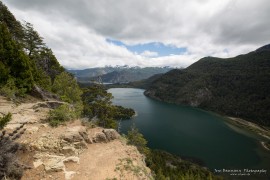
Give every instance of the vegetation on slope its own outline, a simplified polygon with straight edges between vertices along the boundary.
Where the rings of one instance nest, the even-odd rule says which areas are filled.
[[[270,98],[269,94],[270,90],[270,53],[269,48],[264,47],[253,52],[232,58],[224,59],[220,58],[208,57],[202,59],[183,70],[173,70],[165,74],[156,80],[152,82],[150,86],[145,93],[146,95],[159,100],[179,104],[186,104],[225,114],[231,116],[243,118],[252,121],[261,125],[270,126],[269,115],[270,117]]]
[[[15,82],[14,83],[15,87],[23,91],[30,91],[34,83],[34,79],[33,74],[34,74],[34,70],[31,66],[31,62],[30,60],[25,54],[18,44],[13,40],[11,35],[7,27],[4,23],[0,23],[0,78],[0,87],[4,87],[8,82],[11,83]]]
[[[117,126],[117,121],[115,120],[124,120],[129,119],[133,116],[135,115],[135,111],[133,109],[121,107],[121,106],[112,105],[111,101],[113,97],[111,93],[108,93],[104,87],[100,85],[94,85],[87,88],[83,89],[83,93],[82,98],[84,106],[83,113],[83,115],[89,118],[90,119],[97,119],[97,121],[98,125],[107,128],[116,128]]]
[[[151,169],[154,176],[156,180],[177,179],[187,179],[210,180],[214,180],[223,179],[222,177],[216,176],[208,170],[198,165],[185,160],[177,156],[164,151],[158,150],[152,150],[147,147],[147,142],[139,131],[135,126],[132,126],[128,133],[126,137],[129,144],[136,146],[139,151],[146,156],[146,160],[147,166]]]
[[[53,81],[56,75],[57,75],[64,71],[64,68],[60,66],[60,65],[50,49],[46,46],[39,34],[36,32],[31,24],[26,22],[23,25],[18,21],[15,18],[5,5],[0,1],[0,89],[0,93],[9,97],[9,98],[13,98],[16,96],[21,96],[32,91],[33,85],[37,85],[47,90],[50,90]]]

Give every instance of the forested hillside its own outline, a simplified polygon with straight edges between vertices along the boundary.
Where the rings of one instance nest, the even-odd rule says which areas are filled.
[[[58,62],[52,51],[47,47],[42,38],[29,22],[25,22],[22,24],[17,20],[4,4],[0,1],[0,72],[0,89],[1,94],[11,97],[14,96],[20,96],[31,91],[34,85],[36,85],[47,90],[51,90],[52,83],[55,77],[65,70]]]
[[[267,45],[247,54],[225,59],[212,57],[205,57],[183,70],[172,70],[151,83],[150,87],[146,90],[145,95],[163,101],[179,104],[186,104],[221,113],[226,115],[244,118],[262,125],[270,126],[270,110],[270,93],[270,47]]]

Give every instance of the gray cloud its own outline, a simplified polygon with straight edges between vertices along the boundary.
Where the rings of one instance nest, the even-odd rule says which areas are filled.
[[[186,66],[204,56],[211,55],[224,57],[233,56],[241,53],[245,53],[269,42],[270,32],[270,25],[269,21],[270,13],[270,1],[266,0],[225,0],[221,1],[213,0],[171,0],[167,1],[163,0],[90,0],[48,0],[44,1],[30,0],[3,0],[7,5],[19,19],[24,19],[33,23],[49,45],[54,51],[61,63],[67,67],[74,68],[82,68],[92,66],[126,64],[146,66],[153,65],[169,65]],[[187,47],[188,53],[180,56],[166,57],[149,57],[133,54],[123,47],[118,47],[105,41],[108,37],[114,39],[120,40],[128,44],[154,42],[162,42],[166,44],[171,44],[181,47]]]

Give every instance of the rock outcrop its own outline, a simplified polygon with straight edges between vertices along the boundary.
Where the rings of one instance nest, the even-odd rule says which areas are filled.
[[[55,99],[60,100],[60,98],[56,95],[42,89],[36,85],[34,85],[34,86],[31,93],[33,96],[39,98],[43,100],[47,100],[46,101],[51,99]]]
[[[44,121],[50,109],[55,108],[50,104],[61,105],[61,102],[55,101],[40,102],[42,101],[21,104],[17,106],[11,102],[7,101],[0,95],[0,113],[5,114],[11,112],[13,118],[6,127],[7,131],[12,130],[24,123],[25,132],[18,141],[23,148],[18,152],[18,156],[23,164],[31,168],[24,171],[23,180],[50,179],[109,179],[117,178],[118,179],[151,179],[151,171],[145,166],[144,158],[134,146],[128,146],[123,138],[113,129],[104,129],[99,127],[93,128],[82,126],[80,120],[76,120],[65,125],[54,128],[51,127]],[[126,170],[126,160],[131,161],[128,165],[133,165]]]
[[[104,129],[102,132],[105,134],[106,138],[108,141],[116,139],[117,139],[121,136],[115,131],[117,130],[111,129]]]

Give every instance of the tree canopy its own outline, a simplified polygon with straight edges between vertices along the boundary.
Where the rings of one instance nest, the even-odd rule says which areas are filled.
[[[25,21],[23,25],[19,22],[2,2],[0,2],[0,71],[0,93],[4,95],[7,94],[11,94],[11,92],[15,92],[14,96],[15,95],[22,94],[26,92],[30,92],[34,84],[38,85],[42,88],[50,91],[53,82],[55,77],[65,70],[59,63],[53,53],[51,49],[49,49],[43,41],[43,39],[34,28],[32,24]],[[14,84],[15,87],[8,88],[7,84]],[[16,91],[11,90],[16,88]]]

